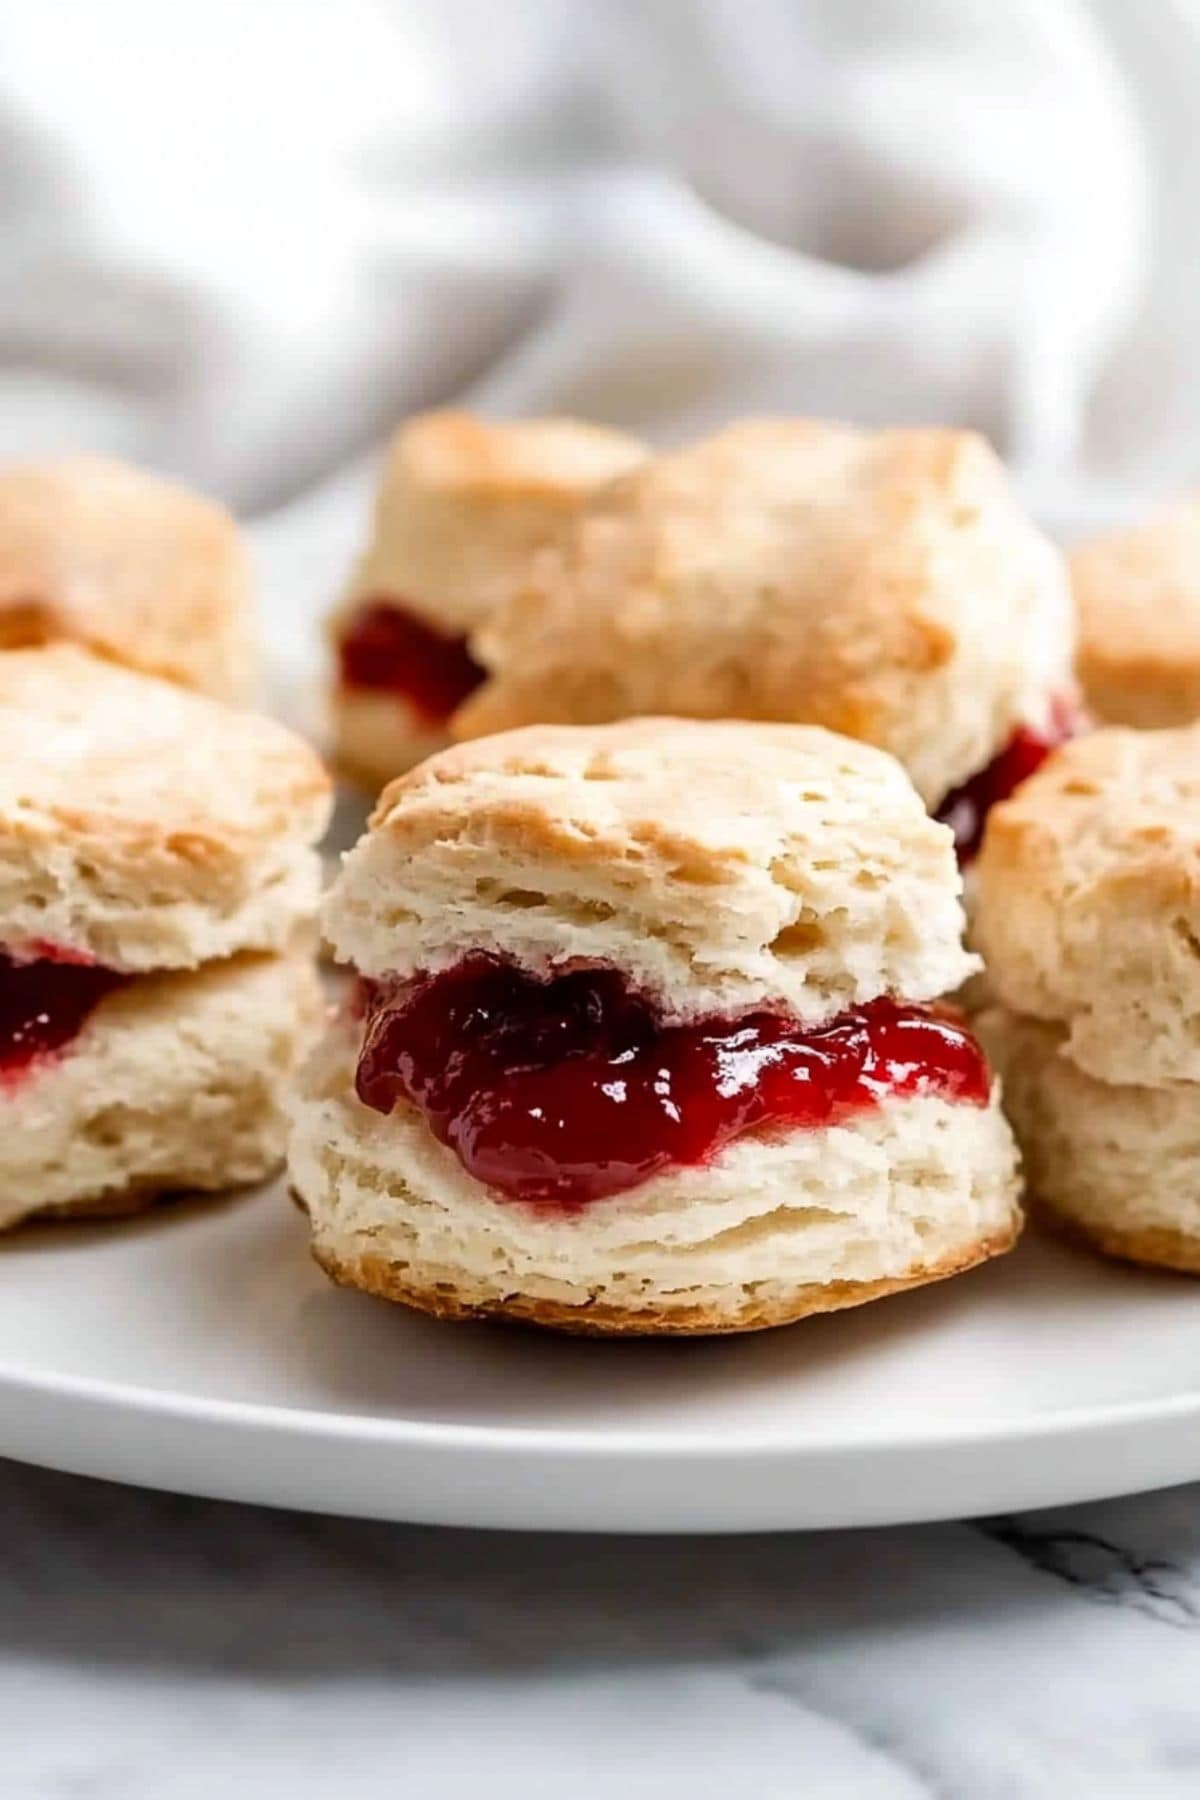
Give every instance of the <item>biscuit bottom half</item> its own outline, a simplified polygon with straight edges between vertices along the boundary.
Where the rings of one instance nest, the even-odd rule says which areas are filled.
[[[403,695],[355,688],[337,687],[331,698],[331,737],[333,765],[344,779],[374,793],[448,744],[447,731],[421,714]]]
[[[468,1175],[453,1152],[438,1142],[417,1110],[403,1102],[386,1116],[361,1105],[354,1092],[355,1044],[346,1029],[335,1025],[302,1072],[293,1110],[290,1161],[293,1190],[311,1217],[314,1257],[335,1280],[443,1317],[508,1318],[589,1334],[715,1334],[763,1328],[854,1305],[958,1272],[1010,1248],[1021,1228],[1013,1141],[995,1100],[981,1107],[922,1096],[887,1100],[843,1125],[740,1137],[703,1165],[675,1169],[572,1213],[547,1212],[501,1196]]]
[[[1004,1082],[1004,1102],[1024,1156],[1030,1203],[1036,1214],[1063,1233],[1121,1260],[1200,1274],[1200,1083],[1174,1082],[1155,1087],[1111,1084],[1084,1072],[1065,1052],[1066,1032],[993,1005],[973,1022]]]
[[[243,956],[207,965],[197,971],[136,976],[101,1000],[74,1039],[59,1054],[35,1062],[20,1079],[0,1082],[0,1229],[41,1215],[111,1215],[139,1211],[167,1192],[232,1188],[264,1178],[281,1164],[285,1136],[284,1089],[320,1018],[320,992],[308,955]]]

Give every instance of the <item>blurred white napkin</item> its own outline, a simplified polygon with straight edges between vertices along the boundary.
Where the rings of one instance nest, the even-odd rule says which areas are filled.
[[[356,528],[366,456],[404,409],[457,398],[505,410],[571,408],[670,439],[745,410],[829,413],[869,421],[935,419],[977,424],[1013,459],[1035,502],[1066,525],[1136,506],[1140,492],[1200,477],[1200,427],[1181,398],[1200,370],[1200,321],[1190,289],[1195,210],[1197,34],[1189,0],[1004,0],[339,0],[171,0],[0,0],[0,456],[83,444],[132,456],[211,487],[257,520],[275,591],[305,614],[322,601]]]

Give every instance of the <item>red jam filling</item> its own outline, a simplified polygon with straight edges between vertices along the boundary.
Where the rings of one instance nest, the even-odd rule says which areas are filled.
[[[34,1065],[60,1054],[80,1032],[94,1008],[107,994],[127,980],[128,976],[93,963],[75,952],[48,944],[30,944],[28,955],[17,956],[0,950],[0,1081],[7,1085],[31,1071]]]
[[[1009,798],[1022,783],[1034,774],[1055,748],[1077,734],[1084,726],[1080,712],[1071,701],[1060,697],[1052,703],[1048,725],[1040,731],[1028,726],[1020,726],[994,761],[947,795],[934,816],[951,828],[960,865],[965,866],[974,860],[981,846],[988,813],[993,806]]]
[[[465,638],[441,632],[395,601],[375,599],[362,605],[339,643],[340,677],[344,688],[388,693],[404,698],[424,720],[440,726],[478,685],[485,673],[470,655]]]
[[[569,1210],[631,1188],[669,1167],[702,1164],[732,1139],[750,1131],[828,1126],[870,1108],[888,1096],[930,1094],[983,1106],[989,1098],[990,1076],[982,1049],[953,1012],[879,999],[811,1032],[785,1017],[765,1012],[665,1026],[615,970],[583,969],[542,980],[482,952],[441,973],[395,987],[369,985],[365,994],[365,1033],[355,1081],[362,1102],[385,1115],[402,1099],[417,1105],[437,1139],[453,1149],[470,1175],[512,1199]]]

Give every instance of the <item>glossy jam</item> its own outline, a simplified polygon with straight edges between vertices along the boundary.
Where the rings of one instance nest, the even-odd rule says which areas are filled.
[[[960,864],[966,867],[979,852],[990,808],[1011,796],[1024,781],[1034,774],[1055,748],[1077,734],[1084,727],[1080,711],[1068,700],[1055,700],[1046,729],[1039,732],[1028,726],[1019,728],[1004,749],[991,763],[949,794],[935,813],[937,819],[951,827]]]
[[[359,610],[339,644],[340,676],[344,688],[388,693],[403,697],[428,723],[441,725],[478,684],[484,673],[471,656],[464,638],[440,632],[395,601],[374,599]]]
[[[666,1168],[701,1164],[731,1139],[752,1130],[829,1126],[895,1095],[931,1094],[980,1105],[988,1102],[989,1074],[982,1051],[956,1014],[881,999],[808,1033],[785,1017],[764,1013],[665,1027],[614,970],[581,970],[543,981],[482,953],[444,972],[395,989],[368,987],[356,1091],[366,1105],[387,1114],[399,1099],[418,1105],[436,1136],[453,1149],[470,1174],[512,1199],[571,1210],[635,1186]]]
[[[99,1002],[129,977],[87,961],[74,952],[46,944],[29,945],[29,954],[18,957],[0,950],[0,1083],[10,1085],[33,1070],[34,1066],[61,1054],[76,1037]]]

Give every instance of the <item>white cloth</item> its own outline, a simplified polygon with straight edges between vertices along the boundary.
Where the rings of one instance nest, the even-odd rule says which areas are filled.
[[[1185,404],[1200,375],[1200,322],[1192,292],[1200,19],[1188,0],[736,0],[104,0],[0,0],[0,456],[82,446],[122,453],[210,487],[255,520],[276,602],[305,615],[326,599],[359,524],[367,455],[405,409],[458,398],[502,411],[574,409],[670,440],[742,411],[826,413],[866,421],[969,422],[990,433],[1051,523],[1075,530],[1200,475],[1200,410]]]

